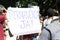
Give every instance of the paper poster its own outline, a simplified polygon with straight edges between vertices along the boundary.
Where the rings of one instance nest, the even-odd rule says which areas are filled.
[[[35,33],[41,32],[40,24],[39,19],[39,8],[8,8],[8,10],[6,11],[8,11],[7,15],[8,21],[9,19],[8,26],[13,35],[23,35]]]

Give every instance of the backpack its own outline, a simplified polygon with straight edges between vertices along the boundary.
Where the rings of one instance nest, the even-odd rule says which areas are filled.
[[[41,30],[45,29],[46,30],[49,32],[50,36],[50,40],[52,40],[52,35],[51,31],[47,28],[43,26],[43,22],[42,24],[42,29]]]
[[[44,27],[43,27],[42,31],[44,29],[48,31],[50,35],[50,39],[48,40],[52,40],[52,36],[51,32],[48,28]]]
[[[50,29],[47,28],[43,26],[43,22],[42,24],[42,29],[41,30],[45,29],[46,30],[48,31],[50,35],[50,39],[48,40],[52,40],[52,34],[50,30]],[[51,21],[52,24],[53,22],[58,20],[60,18],[57,18]]]

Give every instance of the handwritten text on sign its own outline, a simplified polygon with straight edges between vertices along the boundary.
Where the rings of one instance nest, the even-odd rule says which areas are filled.
[[[9,23],[8,24],[10,29],[13,34],[17,35],[20,34],[18,35],[23,35],[32,33],[36,33],[36,32],[40,31],[40,27],[39,18],[39,9],[37,8],[38,9],[30,8],[8,8],[8,11],[7,16],[9,20]]]

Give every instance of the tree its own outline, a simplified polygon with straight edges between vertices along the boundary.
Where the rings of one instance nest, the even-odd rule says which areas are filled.
[[[7,9],[9,6],[15,7],[15,2],[19,1],[17,0],[0,0],[0,4],[4,5]]]
[[[19,2],[21,5],[21,7],[28,7],[28,4],[35,5],[37,5],[37,2],[34,0],[19,0]]]
[[[43,15],[46,16],[47,15],[46,12],[49,8],[56,8],[55,2],[57,1],[55,0],[39,0],[38,3],[39,6],[41,11],[39,12]],[[44,13],[45,13],[45,14],[44,15]]]
[[[28,7],[28,4],[35,5],[37,5],[37,2],[34,0],[0,0],[0,4],[7,6],[5,7],[13,6],[11,7],[16,7],[19,2],[19,5],[17,6],[21,5],[21,7]]]

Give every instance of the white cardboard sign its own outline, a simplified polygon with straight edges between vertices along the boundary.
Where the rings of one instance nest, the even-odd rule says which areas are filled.
[[[8,8],[7,13],[8,11],[7,15],[8,21],[9,19],[8,26],[13,35],[23,35],[35,33],[41,32],[41,30],[39,20],[39,8]]]

